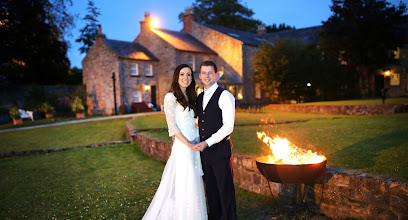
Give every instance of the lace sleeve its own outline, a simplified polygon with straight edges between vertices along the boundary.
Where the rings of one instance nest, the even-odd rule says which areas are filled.
[[[176,134],[181,133],[176,124],[175,119],[175,111],[177,104],[177,100],[173,93],[167,93],[164,98],[164,110],[168,127],[169,136],[172,136]]]

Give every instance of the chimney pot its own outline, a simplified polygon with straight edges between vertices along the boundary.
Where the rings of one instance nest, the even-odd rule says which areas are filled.
[[[265,34],[266,32],[266,30],[265,25],[261,24],[263,25],[258,25],[257,28],[257,34]]]
[[[106,37],[102,32],[102,28],[100,24],[99,23],[98,28],[96,38],[106,38]]]

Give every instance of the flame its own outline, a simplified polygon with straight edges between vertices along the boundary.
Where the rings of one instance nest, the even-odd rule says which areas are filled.
[[[275,164],[313,164],[320,163],[326,159],[326,157],[322,155],[318,155],[315,151],[314,153],[310,150],[306,150],[298,147],[285,138],[281,138],[277,135],[274,139],[270,138],[265,132],[257,132],[258,138],[268,145],[272,151],[272,155],[268,155],[268,160],[264,163]]]

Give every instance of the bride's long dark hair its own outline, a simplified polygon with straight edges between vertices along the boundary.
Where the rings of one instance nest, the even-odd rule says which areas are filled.
[[[196,104],[197,95],[195,89],[196,85],[192,68],[189,65],[185,64],[180,64],[182,65],[177,66],[174,72],[173,77],[172,83],[171,85],[170,92],[173,92],[178,101],[184,108],[185,109],[188,107],[194,111],[195,116],[197,115],[196,111],[195,102]],[[186,94],[188,98],[188,101],[187,101],[180,88],[178,81],[181,69],[185,68],[185,67],[189,68],[191,71],[192,80],[190,85],[186,88]]]

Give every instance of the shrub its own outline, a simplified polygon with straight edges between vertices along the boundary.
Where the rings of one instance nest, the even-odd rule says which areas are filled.
[[[45,113],[51,113],[55,110],[54,109],[49,103],[45,102],[44,103],[43,102],[39,108],[39,111]]]
[[[83,104],[82,105],[82,101],[79,97],[75,97],[75,99],[72,105],[72,109],[74,113],[81,113],[85,111],[85,108]]]
[[[21,117],[21,116],[20,112],[19,112],[17,107],[12,107],[11,109],[10,107],[9,113],[12,118],[16,119],[20,119]]]

